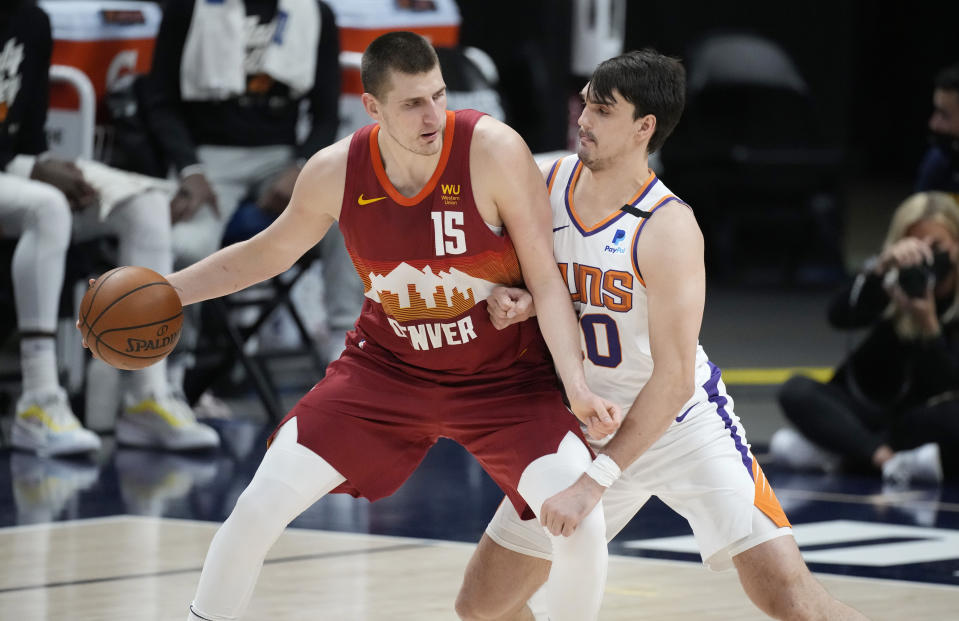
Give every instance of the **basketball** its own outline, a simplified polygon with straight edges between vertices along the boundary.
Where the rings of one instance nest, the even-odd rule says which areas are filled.
[[[115,368],[126,370],[135,370],[149,366],[165,358],[175,347],[180,337],[183,315],[180,298],[170,283],[160,274],[147,268],[134,266],[122,266],[104,273],[89,287],[80,305],[79,324],[82,335],[93,354]]]

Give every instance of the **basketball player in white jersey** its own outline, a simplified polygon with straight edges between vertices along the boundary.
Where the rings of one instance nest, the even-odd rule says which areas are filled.
[[[585,108],[579,120],[578,158],[570,156],[544,166],[553,212],[554,252],[580,317],[587,382],[591,389],[617,403],[627,415],[613,439],[593,444],[599,456],[574,485],[545,501],[540,520],[521,521],[510,503],[502,503],[470,561],[456,606],[462,619],[534,620],[527,602],[548,576],[551,551],[547,533],[570,535],[581,520],[602,498],[607,525],[607,539],[612,539],[654,494],[689,521],[705,564],[715,571],[735,566],[748,597],[767,614],[778,619],[862,619],[862,615],[832,597],[811,574],[802,559],[786,517],[750,449],[718,370],[698,344],[705,294],[703,239],[690,207],[673,195],[648,167],[648,155],[661,147],[679,120],[684,105],[685,73],[679,61],[648,50],[628,53],[601,63],[582,92]],[[497,288],[488,301],[494,325],[501,328],[536,313],[530,297],[523,289]]]

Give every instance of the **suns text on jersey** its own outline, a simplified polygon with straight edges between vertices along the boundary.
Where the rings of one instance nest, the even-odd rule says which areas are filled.
[[[576,263],[557,263],[570,292],[573,302],[580,302],[597,307],[603,307],[615,312],[628,312],[632,307],[633,273],[619,270],[604,270],[600,268]]]

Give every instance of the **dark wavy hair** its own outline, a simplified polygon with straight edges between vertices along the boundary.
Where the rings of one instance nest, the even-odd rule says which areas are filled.
[[[656,128],[648,146],[649,154],[661,148],[678,123],[685,107],[686,79],[685,70],[679,59],[664,55],[649,48],[637,51],[631,51],[603,62],[596,68],[590,80],[587,98],[591,102],[609,104],[614,101],[613,90],[617,91],[627,101],[634,105],[634,120],[649,114],[656,117]]]

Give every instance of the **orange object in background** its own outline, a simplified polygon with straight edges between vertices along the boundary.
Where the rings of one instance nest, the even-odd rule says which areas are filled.
[[[342,90],[340,102],[340,124],[337,137],[346,136],[371,121],[362,108],[360,96],[363,92],[359,68],[359,56],[375,38],[388,32],[403,30],[413,31],[429,39],[435,47],[456,47],[459,43],[461,16],[455,0],[343,0],[325,0],[331,7],[336,17],[340,40],[342,76]]]
[[[366,28],[356,27],[339,27],[341,51],[362,53],[375,38],[389,32],[400,30],[410,30],[428,38],[435,47],[457,47],[459,40],[459,23],[451,24],[423,25],[399,25],[392,27]],[[342,93],[360,95],[363,91],[359,68],[344,67],[342,77]]]
[[[52,64],[71,66],[83,72],[91,81],[99,105],[107,93],[123,85],[135,75],[147,73],[151,66],[156,34],[160,24],[161,12],[156,3],[130,0],[42,0],[39,5],[50,17],[53,37]],[[79,105],[76,93],[67,85],[51,84],[50,108],[73,110]]]

